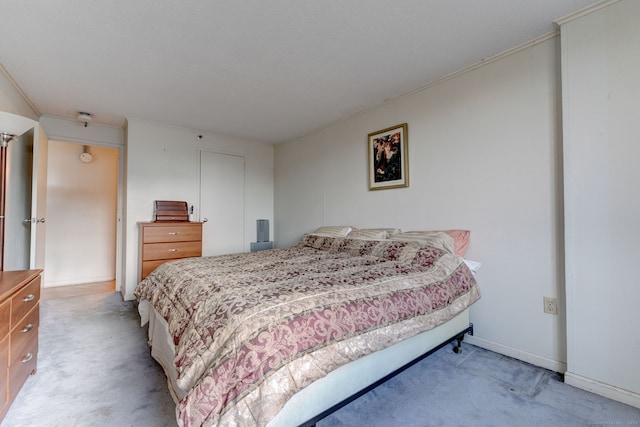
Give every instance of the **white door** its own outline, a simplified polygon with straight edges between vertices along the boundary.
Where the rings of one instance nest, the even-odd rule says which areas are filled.
[[[30,253],[30,269],[38,268],[43,270],[45,263],[45,223],[46,217],[48,146],[48,138],[41,125],[37,125],[34,129],[33,157],[32,195],[31,208],[31,230]]]
[[[245,220],[244,216],[245,194],[245,158],[241,156],[217,153],[208,151],[200,151],[200,208],[199,213],[200,221],[203,221],[203,256],[207,256],[243,252],[244,248],[244,228]]]
[[[39,124],[34,128],[10,144],[8,153],[10,166],[7,178],[5,245],[4,270],[16,270],[40,268],[44,268],[44,241],[46,209],[46,190],[48,138]]]
[[[33,135],[35,131],[31,130],[11,142],[6,149],[7,157],[5,218],[3,261],[3,269],[7,271],[29,269],[31,232],[32,177],[33,157]]]

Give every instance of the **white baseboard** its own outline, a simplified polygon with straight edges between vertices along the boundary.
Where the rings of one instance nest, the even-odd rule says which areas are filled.
[[[556,372],[564,373],[567,369],[566,363],[550,359],[531,353],[510,347],[487,340],[473,336],[465,335],[465,342],[501,354],[550,370]]]
[[[567,371],[567,367],[566,363],[542,357],[537,355],[473,336],[465,335],[465,342],[501,354],[550,370],[557,372],[564,373],[564,383],[593,393],[640,409],[640,394],[623,389],[572,373]]]
[[[564,376],[564,382],[570,385],[619,402],[638,408],[640,408],[640,394],[616,387],[588,378],[577,375],[567,371]]]
[[[44,288],[48,288],[65,286],[78,285],[82,284],[82,285],[95,283],[106,282],[115,280],[114,276],[105,276],[101,277],[94,277],[78,279],[73,280],[55,281],[48,281],[42,285]]]

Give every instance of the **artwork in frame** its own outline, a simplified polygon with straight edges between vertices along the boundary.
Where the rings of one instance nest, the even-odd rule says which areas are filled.
[[[368,150],[369,190],[378,190],[404,187],[408,187],[409,183],[408,166],[408,144],[407,123],[405,123],[374,132],[369,134],[367,144]]]

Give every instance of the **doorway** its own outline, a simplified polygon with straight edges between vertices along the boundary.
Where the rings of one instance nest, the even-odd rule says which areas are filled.
[[[118,184],[119,152],[118,148],[95,145],[82,145],[78,143],[54,140],[49,140],[47,183],[47,224],[44,268],[46,272],[43,288],[72,285],[111,282],[115,291],[118,224]]]

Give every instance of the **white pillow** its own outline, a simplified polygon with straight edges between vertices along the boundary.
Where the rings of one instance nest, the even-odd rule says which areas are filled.
[[[393,235],[401,232],[401,230],[397,228],[367,228],[369,229],[364,229],[362,230],[367,230],[386,231],[387,233],[387,237],[389,237]]]
[[[352,231],[352,227],[348,226],[323,226],[318,228],[314,231],[308,234],[319,236],[326,237],[344,237],[348,235]]]
[[[464,262],[468,267],[471,271],[473,276],[475,277],[482,264],[479,262],[465,259]]]
[[[454,242],[451,236],[444,232],[402,232],[391,236],[390,239],[400,241],[418,242],[422,245],[429,246],[444,250],[453,254],[454,254]]]
[[[383,240],[388,238],[388,231],[381,229],[358,229],[350,232],[346,237],[352,239],[375,240]]]

